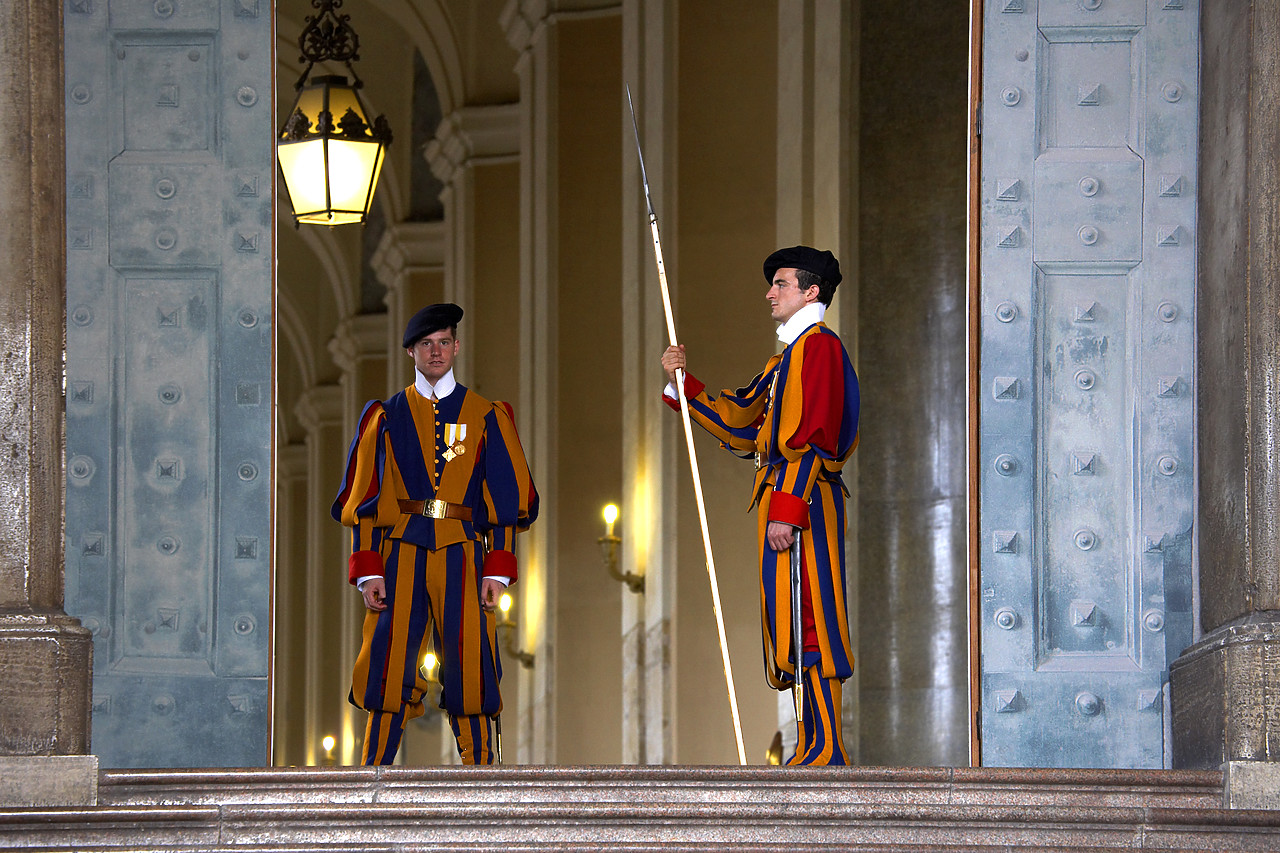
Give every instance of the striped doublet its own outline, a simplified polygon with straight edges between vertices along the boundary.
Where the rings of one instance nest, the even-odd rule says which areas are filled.
[[[513,538],[537,518],[538,498],[508,405],[489,401],[460,385],[439,401],[428,400],[411,386],[384,402],[374,401],[366,405],[348,455],[343,482],[331,511],[334,518],[353,530],[349,580],[381,575],[386,587],[386,610],[366,612],[362,644],[353,673],[350,702],[371,712],[364,757],[367,764],[393,759],[405,721],[423,714],[428,685],[419,667],[426,651],[433,648],[439,661],[440,705],[451,717],[468,718],[498,714],[502,706],[499,685],[501,670],[494,615],[480,606],[481,579],[492,575],[513,583],[518,577]],[[490,760],[488,740],[471,722],[462,727],[458,743],[463,759]]]
[[[755,461],[756,468],[750,503],[758,508],[758,536],[761,556],[760,593],[766,678],[776,690],[791,686],[795,667],[790,633],[789,554],[770,549],[763,538],[769,521],[781,521],[803,530],[802,547],[803,603],[807,650],[817,654],[824,677],[845,678],[852,674],[853,660],[845,601],[844,544],[846,491],[839,472],[858,444],[858,380],[839,337],[822,323],[815,323],[766,363],[764,370],[742,388],[711,396],[701,382],[686,374],[684,391],[692,417],[731,451]]]

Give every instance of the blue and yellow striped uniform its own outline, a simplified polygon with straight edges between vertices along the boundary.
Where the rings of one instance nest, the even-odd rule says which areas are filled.
[[[371,712],[365,747],[365,763],[390,763],[405,721],[424,714],[423,697],[428,686],[418,667],[430,639],[440,663],[441,707],[452,716],[464,763],[490,763],[487,718],[502,710],[495,616],[481,609],[480,580],[487,575],[517,580],[513,537],[537,518],[538,499],[509,408],[459,386],[435,404],[411,386],[386,401],[372,401],[364,408],[348,456],[343,483],[330,513],[353,531],[349,580],[377,574],[386,578],[388,608],[367,613],[349,701]],[[470,519],[434,518],[402,511],[401,501],[439,500],[470,510]],[[467,729],[482,715],[484,731],[472,738]],[[487,536],[491,550],[484,556],[480,536]]]
[[[827,717],[839,713],[839,681],[852,675],[854,663],[846,609],[844,543],[846,490],[839,474],[858,443],[858,379],[839,337],[824,324],[817,322],[766,363],[765,369],[743,388],[711,397],[701,382],[686,374],[684,391],[693,418],[727,448],[757,461],[751,506],[758,506],[758,541],[761,558],[760,592],[764,662],[767,681],[775,689],[789,689],[795,672],[791,625],[789,552],[775,552],[764,539],[768,521],[780,521],[808,531],[802,538],[802,619],[805,631],[803,663],[819,679],[835,679],[804,700],[825,707]],[[812,763],[840,763],[844,751],[836,737],[824,756],[814,755]],[[823,708],[814,706],[815,720],[821,722]],[[807,738],[822,737],[810,727]]]

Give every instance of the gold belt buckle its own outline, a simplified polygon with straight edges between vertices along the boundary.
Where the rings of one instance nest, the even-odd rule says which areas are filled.
[[[448,506],[447,502],[436,499],[425,501],[423,506],[422,515],[437,519],[445,518]]]

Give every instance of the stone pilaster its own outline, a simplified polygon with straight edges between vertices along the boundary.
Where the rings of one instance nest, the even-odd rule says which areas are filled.
[[[618,628],[624,591],[606,573],[596,541],[605,530],[600,513],[606,503],[626,504],[619,477],[622,457],[619,382],[621,308],[612,288],[619,277],[619,209],[601,203],[600,187],[618,186],[620,163],[616,146],[622,80],[617,61],[621,32],[619,3],[509,0],[499,18],[510,44],[519,54],[520,247],[519,262],[521,410],[530,420],[520,426],[542,496],[542,516],[529,535],[530,568],[536,573],[522,580],[521,646],[536,656],[525,707],[533,711],[528,730],[521,726],[536,760],[562,763],[611,762],[620,757],[620,696],[624,691],[616,666],[600,667],[599,661],[618,661],[623,646]],[[598,638],[591,649],[570,639],[578,633]],[[590,68],[592,73],[580,77],[561,73],[568,67]],[[555,555],[555,573],[546,571],[550,555]]]
[[[666,406],[659,400],[654,360],[668,342],[660,290],[654,287],[654,256],[638,159],[635,155],[629,115],[620,116],[622,127],[623,198],[622,265],[623,337],[623,445],[631,450],[623,459],[623,529],[622,571],[645,576],[645,590],[640,596],[623,592],[622,628],[624,644],[623,762],[641,764],[673,764],[676,707],[674,670],[671,656],[677,543],[676,506],[662,497],[677,492],[677,454],[683,450]],[[675,157],[668,142],[675,126],[673,86],[673,45],[664,37],[672,27],[672,12],[665,3],[636,1],[623,3],[623,73],[628,79],[643,139],[645,164],[652,192],[665,201],[664,222],[674,222],[676,198],[666,163]],[[666,229],[669,243],[675,239],[671,228]]]
[[[6,686],[0,709],[0,756],[54,756],[84,754],[90,749],[91,634],[64,612],[64,570],[62,524],[62,363],[65,291],[64,142],[61,4],[16,0],[0,5],[6,47],[0,63],[0,102],[8,118],[0,142],[0,204],[5,210],[5,227],[0,235],[0,256],[9,274],[6,286],[0,289],[0,328],[4,342],[0,389],[0,497],[5,509],[0,515],[0,678]]]
[[[525,563],[517,639],[522,649],[534,652],[536,667],[519,673],[521,703],[516,740],[517,761],[533,763],[554,763],[556,759],[556,620],[556,584],[548,572],[551,555],[557,553],[556,513],[554,502],[558,492],[553,412],[535,402],[553,400],[558,383],[558,370],[554,369],[556,331],[554,305],[547,279],[547,225],[541,208],[547,176],[545,156],[534,124],[542,108],[536,99],[536,66],[543,64],[535,45],[539,42],[542,17],[548,9],[532,10],[519,0],[509,0],[499,19],[509,42],[520,55],[516,65],[522,95],[513,115],[516,151],[520,153],[519,194],[518,296],[520,307],[520,430],[526,453],[534,465],[542,503],[541,518],[526,536],[521,555]],[[527,603],[530,598],[544,602],[536,611]]]
[[[388,385],[389,359],[387,343],[389,324],[387,314],[361,314],[346,319],[339,324],[328,344],[329,354],[342,372],[341,378],[344,427],[353,432],[361,409],[366,400],[384,398],[384,390]],[[408,356],[398,347],[396,365],[408,360]],[[397,382],[398,388],[403,388],[407,382]],[[396,370],[397,375],[405,371]]]
[[[1280,546],[1280,365],[1280,294],[1274,275],[1280,264],[1280,223],[1275,212],[1280,190],[1280,75],[1280,2],[1255,0],[1202,12],[1200,185],[1198,219],[1199,259],[1197,335],[1199,612],[1203,637],[1171,665],[1174,768],[1216,768],[1230,761],[1280,762]]]
[[[512,230],[519,230],[513,195],[519,155],[519,104],[464,106],[445,116],[424,152],[433,172],[446,186],[441,196],[445,211],[443,299],[457,304],[464,309],[464,325],[458,332],[464,343],[455,370],[463,383],[480,390],[471,351],[484,351],[487,359],[508,358],[508,369],[515,356],[499,344],[500,336],[486,334],[486,327],[511,314],[512,300],[501,306],[486,304],[485,284],[502,297],[509,296],[516,271],[510,252],[515,249]]]
[[[446,226],[443,221],[427,222],[404,222],[388,226],[373,255],[372,265],[378,278],[386,288],[386,355],[388,366],[386,395],[390,396],[407,385],[412,372],[406,364],[402,369],[393,366],[405,359],[402,344],[403,332],[409,318],[420,308],[444,300],[444,257]]]
[[[388,327],[387,314],[361,314],[346,319],[339,324],[328,344],[330,355],[342,372],[340,384],[342,390],[339,440],[341,449],[334,461],[340,466],[345,457],[346,444],[354,435],[359,415],[368,399],[385,399],[390,373],[395,372],[397,381],[405,375],[404,365],[409,359],[403,350],[398,350],[396,361],[389,363],[386,345]],[[362,628],[365,609],[351,588],[336,588],[326,582],[326,592],[337,596],[341,614],[339,628],[341,647],[339,656],[330,663],[349,676],[362,641]],[[355,742],[357,749],[361,740],[366,715],[346,702],[343,706],[343,732],[356,731]],[[341,475],[332,462],[318,470],[321,475],[322,499],[331,502]],[[345,532],[329,516],[329,503],[322,505],[326,539],[336,529],[341,538]],[[328,572],[345,565],[347,550],[336,560],[327,560]],[[354,755],[347,751],[344,738],[343,763],[351,763]],[[398,381],[399,388],[403,388],[407,381]],[[326,441],[334,440],[331,435],[326,435]]]
[[[337,383],[309,388],[300,398],[294,413],[306,431],[306,520],[305,565],[296,562],[291,570],[304,573],[304,635],[309,641],[303,658],[306,702],[303,722],[306,765],[324,764],[321,741],[327,734],[337,738],[335,753],[342,764],[353,764],[363,737],[363,720],[357,720],[345,699],[350,685],[350,667],[344,663],[352,659],[358,649],[350,649],[346,632],[333,630],[333,626],[345,624],[360,601],[347,583],[347,561],[351,543],[343,528],[332,520],[329,511],[339,480],[347,442],[344,426],[343,390]]]

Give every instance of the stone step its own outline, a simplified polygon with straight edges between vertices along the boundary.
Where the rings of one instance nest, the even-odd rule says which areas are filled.
[[[0,809],[0,848],[36,851],[167,851],[350,850],[355,851],[522,850],[817,850],[904,851],[1113,850],[1280,851],[1280,812],[1222,809],[1222,773],[1172,771],[1032,770],[937,768],[531,767],[489,768],[324,768],[102,771],[97,807]]]

